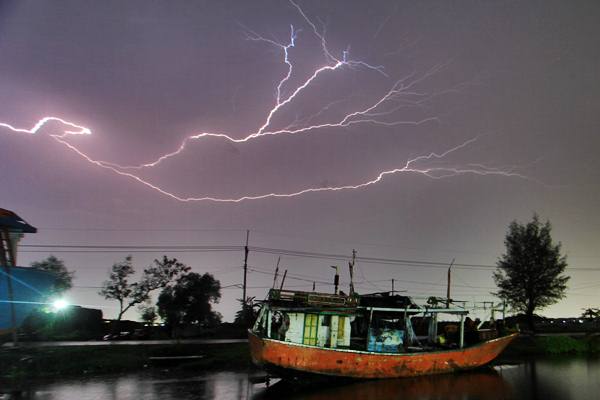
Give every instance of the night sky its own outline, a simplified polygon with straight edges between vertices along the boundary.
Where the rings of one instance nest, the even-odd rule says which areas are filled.
[[[446,157],[417,164],[419,168],[444,168],[430,177],[418,172],[398,173],[361,188],[237,202],[180,202],[115,171],[90,163],[51,135],[61,135],[70,128],[56,121],[45,124],[35,135],[0,127],[0,207],[11,209],[40,230],[21,243],[28,245],[242,246],[250,228],[250,246],[349,255],[356,248],[359,256],[443,263],[474,264],[482,267],[456,267],[453,277],[453,297],[460,300],[491,300],[493,267],[504,249],[503,240],[511,220],[529,221],[534,212],[553,223],[553,235],[568,256],[569,291],[566,299],[542,312],[549,316],[579,315],[583,307],[598,307],[600,282],[600,172],[600,79],[600,2],[536,1],[440,2],[420,1],[302,1],[298,3],[336,60],[357,60],[321,74],[272,116],[267,132],[339,121],[346,115],[374,104],[400,80],[409,85],[405,93],[373,110],[367,118],[379,121],[313,129],[297,134],[269,135],[239,143],[215,136],[189,141],[184,151],[152,168],[125,170],[179,197],[236,198],[360,184],[375,179],[382,171],[405,167],[407,160],[434,152],[439,154],[477,138]],[[259,130],[276,104],[276,88],[288,72],[281,46],[289,44],[291,24],[296,31],[295,46],[287,51],[294,72],[282,86],[282,98],[287,98],[319,68],[336,64],[323,50],[320,38],[294,5],[284,1],[155,2],[139,1],[0,1],[0,122],[29,130],[44,116],[54,116],[91,129],[92,135],[68,135],[61,139],[93,159],[121,165],[140,165],[177,150],[186,137],[204,132],[220,133],[239,140]],[[74,288],[67,294],[72,303],[103,308],[106,318],[116,315],[115,303],[107,302],[96,293],[112,265],[131,253],[138,271],[163,254],[175,256],[198,272],[211,272],[225,287],[242,282],[243,252],[128,252],[69,252],[24,246],[19,253],[21,266],[55,253],[75,274]],[[392,289],[390,279],[396,279],[396,288],[414,296],[445,295],[446,268],[357,262],[357,289],[362,293]],[[331,265],[338,264],[347,283],[347,261],[282,255],[281,269],[289,269],[286,287],[311,290],[311,280],[332,281]],[[250,251],[249,295],[264,298],[278,255]],[[242,290],[224,287],[218,310],[231,321]],[[501,172],[486,175],[466,173],[445,177],[449,169]],[[331,286],[317,285],[317,290],[332,291]],[[134,309],[126,317],[138,317]]]

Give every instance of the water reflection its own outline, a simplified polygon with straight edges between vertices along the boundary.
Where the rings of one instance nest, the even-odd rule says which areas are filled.
[[[471,399],[487,400],[508,399],[520,400],[529,399],[545,399],[572,400],[597,398],[600,388],[600,359],[572,359],[533,360],[517,365],[499,367],[465,373],[405,379],[372,381],[333,385],[329,384],[314,385],[302,388],[279,382],[267,389],[264,384],[252,384],[253,374],[237,372],[224,372],[182,375],[171,372],[150,372],[107,377],[98,377],[75,380],[41,381],[24,381],[20,384],[7,385],[0,382],[0,400],[22,399],[27,400],[122,400],[145,399],[151,400],[240,399],[265,400],[269,399],[304,400],[337,399],[351,400],[358,399],[400,399],[404,400]]]
[[[513,397],[510,385],[493,369],[449,375],[428,376],[415,378],[370,381],[360,382],[333,387],[313,389],[309,389],[290,396],[288,392],[292,389],[284,382],[279,383],[268,390],[256,396],[253,400],[264,399],[280,399],[284,393],[288,393],[287,398],[292,399],[319,400],[344,398],[344,400],[373,399],[446,399],[451,400],[466,399],[499,400]]]
[[[172,375],[165,373],[149,373],[131,374],[123,376],[110,376],[89,378],[80,380],[73,380],[24,382],[18,385],[13,384],[9,387],[4,387],[0,382],[0,400],[114,400],[132,400],[136,399],[161,400],[224,399],[249,399],[252,394],[253,386],[249,381],[249,374],[236,372],[221,372],[198,376]]]

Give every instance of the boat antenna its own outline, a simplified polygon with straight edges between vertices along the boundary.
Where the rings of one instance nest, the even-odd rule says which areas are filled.
[[[334,278],[334,294],[338,295],[339,279],[339,270],[338,266],[331,266],[331,268],[335,269],[336,272]]]
[[[451,269],[455,261],[455,259],[453,258],[450,264],[448,269],[447,284],[447,303],[446,308],[450,308],[451,298],[450,294],[451,284]]]
[[[280,261],[281,257],[278,257],[277,263],[274,275],[273,286],[272,285],[273,290],[275,288],[278,275]]]
[[[354,291],[353,277],[354,269],[356,257],[356,251],[357,250],[353,249],[352,254],[352,260],[349,264],[350,287],[349,293],[351,297],[352,295],[353,297],[355,290]]]
[[[280,290],[282,290],[285,282],[285,280],[287,273],[287,268],[284,272],[284,273],[280,287]]]

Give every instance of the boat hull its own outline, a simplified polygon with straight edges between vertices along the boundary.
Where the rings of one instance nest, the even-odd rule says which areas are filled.
[[[262,338],[249,330],[249,342],[252,359],[255,364],[269,371],[274,371],[278,374],[292,375],[296,373],[301,374],[312,374],[359,379],[373,379],[411,377],[446,373],[477,368],[489,363],[499,355],[518,334],[514,334],[485,342],[471,347],[460,349],[431,352],[415,353],[376,353],[343,349],[322,348]]]

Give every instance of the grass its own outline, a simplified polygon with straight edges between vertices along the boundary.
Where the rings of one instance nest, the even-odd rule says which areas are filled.
[[[511,344],[503,354],[504,357],[508,356],[514,358],[523,355],[545,355],[580,354],[600,354],[600,336],[596,335],[595,336],[579,337],[575,338],[567,335],[553,336],[537,336],[521,335]]]
[[[557,336],[535,337],[535,344],[539,353],[554,355],[563,354],[596,354],[600,353],[600,336],[596,335],[576,338],[568,336]]]

